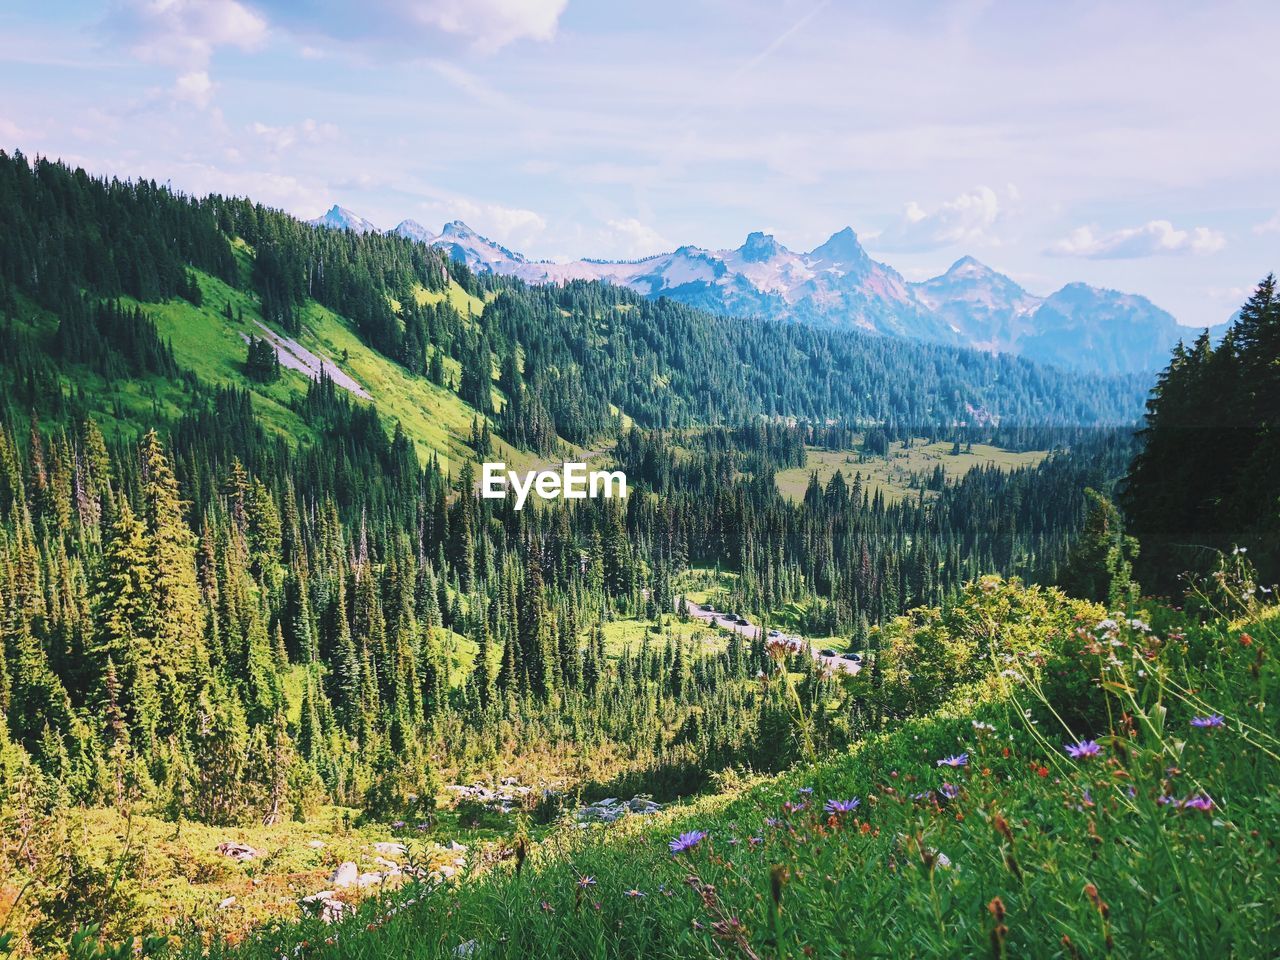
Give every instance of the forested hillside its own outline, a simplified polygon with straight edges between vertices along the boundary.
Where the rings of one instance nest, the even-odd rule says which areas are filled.
[[[549,451],[557,437],[584,444],[615,433],[620,415],[647,427],[677,427],[716,421],[733,423],[756,414],[888,424],[895,434],[923,426],[1001,422],[1074,425],[1128,422],[1138,415],[1143,381],[1071,375],[1008,357],[713,316],[667,301],[650,302],[622,289],[589,282],[534,289],[495,277],[478,278],[434,248],[401,237],[314,228],[247,200],[212,196],[196,201],[149,182],[100,181],[56,163],[5,154],[0,159],[0,215],[8,228],[0,242],[0,301],[8,318],[30,319],[33,305],[58,318],[110,298],[145,304],[181,298],[201,309],[182,314],[184,326],[262,321],[286,336],[300,336],[316,319],[316,307],[341,317],[362,342],[419,380],[449,386],[477,415],[495,415],[497,431],[520,447]],[[64,392],[27,385],[14,412],[25,417],[32,403],[59,404]],[[129,343],[109,342],[107,353],[129,351]],[[125,361],[137,369],[143,358],[130,356]],[[445,296],[454,285],[462,297]]]

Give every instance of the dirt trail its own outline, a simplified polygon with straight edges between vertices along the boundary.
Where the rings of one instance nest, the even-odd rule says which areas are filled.
[[[322,370],[333,380],[335,384],[364,399],[372,399],[371,394],[367,391],[352,377],[333,363],[311,352],[291,338],[283,337],[255,319],[255,323],[264,338],[268,340],[277,351],[280,364],[285,367],[302,373],[318,381]],[[241,334],[247,343],[248,336]]]
[[[749,622],[743,623],[728,620],[726,615],[722,612],[711,613],[686,596],[684,597],[690,616],[709,625],[734,632],[753,640],[760,636],[762,628]],[[823,666],[834,671],[857,675],[861,669],[861,664],[838,656],[824,656],[810,643],[802,638],[794,637],[801,642],[802,648]],[[675,603],[678,609],[679,597]]]

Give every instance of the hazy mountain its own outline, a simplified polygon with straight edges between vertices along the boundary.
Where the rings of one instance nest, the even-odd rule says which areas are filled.
[[[1059,366],[1110,372],[1152,371],[1163,367],[1175,342],[1198,334],[1142,296],[1072,283],[1046,297],[1032,294],[1007,276],[968,256],[956,261],[943,275],[910,284],[895,269],[870,257],[848,226],[808,252],[791,251],[769,234],[754,232],[736,249],[712,250],[691,246],[632,261],[581,260],[565,263],[533,261],[475,232],[460,220],[446,224],[438,235],[407,219],[392,232],[440,247],[475,271],[515,276],[533,284],[592,279],[622,285],[649,297],[665,297],[720,313],[796,321],[812,325],[856,328],[883,334],[1016,354]],[[356,230],[375,230],[369,222],[338,206],[311,223]]]

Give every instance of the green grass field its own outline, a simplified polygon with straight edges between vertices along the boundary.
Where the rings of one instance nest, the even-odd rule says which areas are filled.
[[[943,468],[948,482],[952,482],[976,467],[993,466],[1009,470],[1035,465],[1044,459],[1046,451],[1014,452],[979,443],[956,456],[951,456],[952,444],[948,442],[927,443],[921,439],[908,448],[901,442],[892,443],[887,457],[872,456],[856,451],[830,451],[808,448],[806,465],[777,472],[776,479],[778,488],[786,497],[797,501],[803,498],[811,474],[816,471],[823,485],[839,470],[849,484],[859,472],[866,490],[873,496],[879,491],[890,503],[919,494],[912,484],[928,478],[938,465]]]
[[[1280,809],[1280,724],[1269,696],[1280,676],[1270,650],[1280,638],[1280,620],[1270,612],[1200,623],[1169,609],[1151,608],[1132,623],[1108,619],[1101,608],[986,580],[967,594],[965,611],[941,622],[895,626],[897,643],[946,627],[947,639],[980,659],[986,650],[964,625],[993,624],[1000,656],[971,682],[955,683],[930,715],[900,720],[843,754],[800,766],[778,777],[741,779],[722,793],[604,830],[558,832],[538,844],[521,868],[510,860],[475,862],[471,878],[456,887],[424,888],[364,906],[358,918],[336,928],[312,924],[269,931],[230,955],[247,960],[280,956],[305,939],[308,958],[739,957],[1245,957],[1274,956],[1280,935],[1275,895],[1280,869],[1272,848]],[[1022,619],[999,619],[1011,602],[1026,614]]]

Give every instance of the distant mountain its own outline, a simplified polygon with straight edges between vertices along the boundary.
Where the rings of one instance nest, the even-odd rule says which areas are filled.
[[[533,261],[475,232],[459,219],[447,224],[438,235],[407,219],[392,232],[442,248],[474,271],[516,276],[530,283],[557,283],[588,278],[625,286],[648,297],[665,297],[720,313],[788,320],[812,325],[859,329],[883,334],[1015,354],[1063,367],[1113,373],[1148,372],[1163,368],[1176,341],[1193,339],[1199,331],[1179,325],[1173,316],[1141,296],[1072,283],[1044,298],[1030,293],[1013,280],[967,255],[954,263],[943,275],[917,283],[908,282],[893,267],[870,258],[852,228],[844,228],[809,252],[790,251],[769,234],[753,231],[737,249],[713,250],[692,246],[632,261],[581,260],[565,263]],[[311,223],[343,229],[373,230],[373,224],[338,206]]]
[[[1162,369],[1169,362],[1171,349],[1179,339],[1192,340],[1200,331],[1178,324],[1172,316],[1143,297],[1092,287],[1083,283],[1070,283],[1046,298],[1033,316],[1033,331],[1019,343],[1019,352],[1030,359],[1070,366],[1086,366],[1102,372],[1119,372]],[[1226,324],[1211,329],[1217,339]]]
[[[529,282],[553,282],[586,277],[625,285],[648,296],[665,296],[715,312],[786,319],[813,324],[852,327],[879,333],[947,343],[963,342],[931,311],[923,309],[898,271],[869,257],[850,228],[846,228],[809,253],[794,252],[781,245],[773,236],[754,231],[737,249],[713,251],[687,245],[669,253],[629,262],[581,261],[565,264],[527,262],[511,271]]]
[[[430,242],[434,245],[445,249],[453,259],[463,262],[476,272],[494,272],[504,274],[516,274],[520,266],[528,262],[526,258],[480,235],[460,220],[454,220],[444,225],[440,235]]]
[[[394,234],[423,243],[431,243],[439,236],[413,219],[402,220],[392,231]]]
[[[941,276],[911,286],[920,303],[946,319],[965,343],[983,349],[1017,354],[1040,362],[1107,373],[1138,372],[1162,369],[1168,362],[1171,348],[1181,339],[1189,341],[1200,331],[1178,324],[1174,317],[1144,297],[1072,282],[1044,299],[1029,293],[1011,279],[970,257],[964,257]],[[1216,341],[1226,329],[1226,322],[1210,329]]]
[[[381,232],[374,224],[351,211],[334,203],[329,210],[319,217],[307,221],[310,225],[326,227],[334,229],[348,229],[357,233],[376,232]]]

